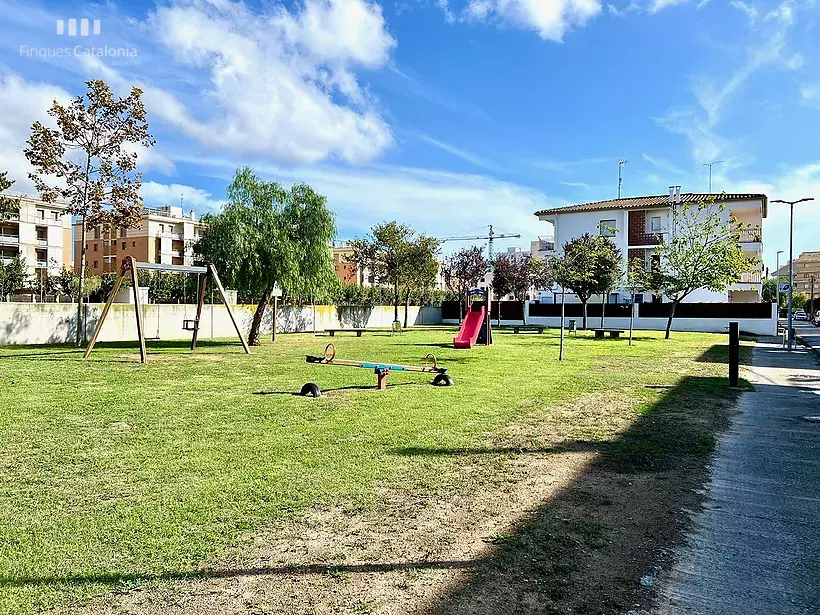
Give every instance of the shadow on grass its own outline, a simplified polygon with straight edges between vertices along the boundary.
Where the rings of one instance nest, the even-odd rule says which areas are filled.
[[[0,586],[48,585],[92,583],[120,584],[143,581],[288,574],[381,573],[397,570],[426,569],[466,569],[467,575],[441,595],[425,614],[503,615],[510,613],[626,613],[635,603],[646,604],[648,597],[637,581],[659,563],[660,553],[665,553],[680,542],[689,517],[681,510],[697,508],[701,498],[695,492],[706,480],[708,458],[715,445],[717,432],[726,427],[738,392],[728,389],[725,377],[685,377],[673,388],[659,390],[656,398],[620,436],[608,442],[571,441],[544,448],[441,448],[405,447],[392,450],[395,455],[465,456],[504,453],[595,453],[580,475],[517,522],[510,530],[494,539],[476,558],[346,564],[324,562],[242,569],[174,571],[168,572],[132,571],[37,576],[33,575],[0,577]]]
[[[370,391],[368,390],[377,391],[376,385],[350,385],[341,387],[329,388],[321,388],[322,393],[329,393],[355,390]],[[302,397],[301,393],[290,391],[258,391],[251,393],[254,395],[263,396],[274,395],[297,396]],[[425,384],[414,382],[401,382],[399,383],[389,383],[387,388],[393,388],[397,387],[414,385],[419,386]]]
[[[720,363],[728,365],[729,348],[728,344],[715,344],[703,352],[700,356],[696,358],[696,361],[706,363]],[[748,366],[752,364],[752,350],[750,346],[745,346],[741,345],[739,354],[740,364]]]
[[[396,448],[389,451],[390,454],[405,456],[463,456],[509,454],[558,454],[570,452],[595,452],[599,450],[603,443],[599,441],[568,441],[563,443],[545,447],[510,447],[438,448],[412,447]]]

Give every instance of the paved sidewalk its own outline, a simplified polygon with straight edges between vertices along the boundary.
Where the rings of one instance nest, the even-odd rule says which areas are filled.
[[[678,549],[672,569],[664,572],[658,582],[659,604],[656,612],[661,615],[699,614],[708,615],[797,615],[820,613],[820,424],[804,420],[804,415],[820,415],[820,366],[814,356],[802,347],[790,353],[781,348],[779,338],[767,338],[754,346],[753,365],[743,375],[754,384],[755,391],[743,393],[729,431],[721,437],[712,463],[704,508],[697,513],[686,545]]]

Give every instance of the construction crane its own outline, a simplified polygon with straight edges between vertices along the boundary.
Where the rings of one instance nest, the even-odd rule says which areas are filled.
[[[499,234],[495,233],[492,225],[488,225],[489,231],[488,235],[484,236],[457,236],[440,238],[441,242],[454,241],[488,240],[488,260],[492,263],[494,255],[493,244],[494,239],[513,238],[520,238],[521,234],[507,234],[503,233]]]

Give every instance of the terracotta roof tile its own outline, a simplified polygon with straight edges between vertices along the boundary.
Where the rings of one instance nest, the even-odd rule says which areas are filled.
[[[593,211],[619,209],[639,209],[669,205],[669,194],[656,195],[615,199],[579,204],[542,210],[535,212],[535,216],[582,211]],[[703,203],[714,197],[716,203],[723,203],[762,199],[764,203],[764,218],[768,202],[767,196],[763,194],[739,193],[722,194],[716,193],[681,193],[681,203]]]

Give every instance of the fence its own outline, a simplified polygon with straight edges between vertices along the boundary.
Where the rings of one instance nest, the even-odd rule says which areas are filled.
[[[768,303],[682,303],[677,306],[672,329],[676,331],[709,332],[723,333],[728,331],[728,322],[739,321],[741,331],[759,335],[777,335],[777,319],[775,305]],[[635,309],[633,328],[639,330],[665,330],[671,303],[644,303],[635,304],[633,308],[625,304],[606,304],[605,322],[606,328],[629,329],[630,309]],[[502,324],[512,325],[525,323],[522,315],[526,314],[526,323],[554,327],[560,327],[561,305],[530,302],[502,302]],[[569,325],[569,320],[575,320],[580,328],[583,315],[583,305],[578,303],[565,303],[565,325]],[[601,327],[602,303],[592,303],[587,306],[588,328]],[[453,324],[458,322],[457,302],[443,302],[442,307],[442,323]],[[520,307],[521,318],[505,318],[504,313],[513,313],[514,307],[503,308],[504,303],[517,303]]]
[[[76,340],[77,317],[75,304],[40,303],[0,303],[0,345],[66,343]],[[390,327],[393,320],[393,306],[366,307],[317,305],[300,307],[280,306],[277,322],[277,331],[285,333],[321,331],[328,328],[377,327]],[[183,320],[195,318],[196,306],[181,304],[150,304],[142,306],[146,337],[165,340],[190,340],[191,332],[182,329]],[[136,340],[136,327],[133,305],[113,304],[100,335],[100,341],[121,341]],[[200,326],[200,339],[235,337],[235,332],[225,308],[222,304],[204,305]],[[421,307],[411,306],[408,313],[410,325],[441,325],[441,309],[436,307]],[[86,337],[90,337],[100,317],[103,304],[86,304],[84,318]],[[252,305],[236,305],[235,314],[242,330],[247,334],[256,307]],[[272,327],[272,312],[269,308],[263,316],[261,333],[270,335]],[[404,311],[402,307],[399,318],[403,321]]]

